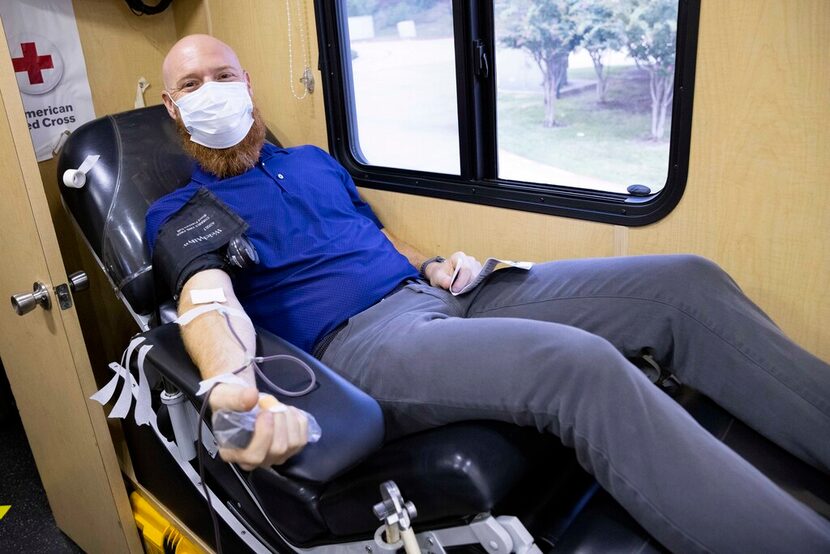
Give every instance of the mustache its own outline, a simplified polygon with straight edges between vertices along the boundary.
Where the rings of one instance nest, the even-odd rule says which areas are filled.
[[[176,126],[184,151],[190,156],[196,160],[203,170],[216,176],[221,179],[239,175],[254,167],[259,158],[261,149],[265,141],[266,127],[258,108],[255,105],[252,114],[254,122],[248,133],[239,144],[223,149],[213,149],[193,142],[180,117],[176,118]]]

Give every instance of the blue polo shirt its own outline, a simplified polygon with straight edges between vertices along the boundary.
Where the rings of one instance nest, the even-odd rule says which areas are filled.
[[[234,291],[254,323],[280,336],[309,353],[316,342],[342,322],[374,304],[406,278],[417,277],[417,271],[394,247],[381,231],[382,225],[367,204],[360,199],[350,175],[324,151],[313,146],[282,149],[266,143],[256,166],[241,175],[221,180],[197,167],[189,183],[156,201],[146,214],[146,236],[151,252],[158,232],[165,221],[185,204],[200,187],[206,187],[251,225],[246,234],[257,250],[260,261],[255,267],[238,272],[233,276]]]

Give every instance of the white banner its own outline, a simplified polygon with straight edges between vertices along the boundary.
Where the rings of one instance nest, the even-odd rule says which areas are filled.
[[[0,0],[0,12],[32,139],[38,161],[50,159],[54,148],[64,131],[72,130],[95,117],[85,64],[71,0]]]

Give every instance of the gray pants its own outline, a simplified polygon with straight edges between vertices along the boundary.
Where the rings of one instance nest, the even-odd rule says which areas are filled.
[[[538,265],[528,272],[510,269],[497,272],[474,291],[460,298],[416,282],[350,319],[326,351],[322,360],[376,398],[384,409],[393,435],[462,420],[496,419],[553,433],[575,450],[579,461],[649,532],[674,552],[830,552],[830,524],[780,489],[756,469],[708,433],[626,359],[649,346],[661,364],[779,445],[826,472],[830,471],[830,366],[791,342],[771,320],[744,295],[728,275],[710,261],[694,256],[652,256],[552,262]]]

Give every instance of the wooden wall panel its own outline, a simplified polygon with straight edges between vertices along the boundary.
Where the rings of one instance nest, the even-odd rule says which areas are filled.
[[[785,331],[822,358],[830,361],[830,294],[826,286],[830,275],[830,129],[830,71],[827,64],[827,45],[830,41],[830,3],[822,0],[703,2],[702,7],[690,171],[686,193],[678,208],[660,223],[629,231],[629,253],[694,252],[715,259],[732,274],[747,293],[772,315]]]
[[[148,105],[161,103],[161,61],[177,38],[172,9],[154,16],[136,16],[128,8],[125,2],[116,0],[74,0],[73,5],[84,54],[96,115],[101,115],[133,109],[137,81],[142,76],[150,81],[150,88],[144,93]]]
[[[26,290],[24,284],[33,281],[44,283],[50,290],[52,310],[37,309],[21,318],[14,314],[9,303],[0,316],[0,338],[6,370],[48,500],[58,525],[82,547],[92,552],[141,552],[141,547],[104,415],[99,406],[88,399],[97,389],[79,322],[74,309],[59,310],[52,288],[66,281],[62,257],[28,131],[4,31],[0,27],[0,172],[4,177],[2,184],[2,218],[7,228],[2,249],[4,260],[0,277],[5,298]]]
[[[236,50],[243,65],[251,75],[255,101],[260,108],[269,127],[285,145],[315,144],[326,148],[325,120],[320,73],[317,69],[318,52],[316,38],[313,4],[311,0],[304,0],[305,18],[309,26],[310,63],[316,83],[315,92],[302,100],[295,99],[289,87],[289,73],[286,2],[269,0],[242,0],[231,2],[219,0],[203,0],[211,19],[209,25],[213,35],[229,44]],[[296,93],[300,94],[303,86],[297,81],[302,73],[303,50],[301,46],[296,2],[291,1],[293,67]]]
[[[613,245],[614,228],[610,225],[597,225],[571,219],[558,218],[519,211],[362,188],[359,193],[370,203],[382,222],[396,235],[426,253],[447,255],[460,249],[481,259],[491,256],[532,261],[542,261],[565,258],[610,256],[614,254]]]
[[[192,34],[212,34],[211,21],[209,6],[204,0],[178,0],[170,5],[174,15],[175,27],[177,38]]]

